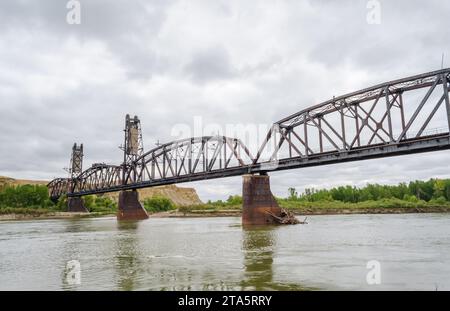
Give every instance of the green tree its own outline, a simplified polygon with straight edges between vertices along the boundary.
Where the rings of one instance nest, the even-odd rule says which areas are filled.
[[[89,210],[91,210],[95,208],[96,207],[95,202],[96,199],[94,195],[87,195],[82,197],[84,204],[85,207]]]
[[[230,195],[227,200],[227,204],[230,205],[238,205],[242,204],[243,201],[241,196],[237,195]]]
[[[446,185],[444,180],[440,179],[436,179],[434,180],[433,191],[433,197],[436,198],[444,197],[445,200],[444,194],[445,196]]]
[[[4,187],[0,193],[0,206],[10,207],[17,208],[40,208],[49,207],[54,204],[49,200],[48,191],[47,187],[42,185],[19,185],[17,186],[8,186]]]
[[[175,209],[175,206],[171,200],[167,198],[158,196],[153,196],[155,197],[146,198],[144,201],[144,207],[147,211],[154,212],[167,211]]]
[[[298,194],[295,188],[291,187],[289,188],[288,189],[289,196],[288,199],[291,200],[297,200],[298,196]]]

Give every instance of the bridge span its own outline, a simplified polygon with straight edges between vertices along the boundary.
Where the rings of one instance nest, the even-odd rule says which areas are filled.
[[[146,218],[146,213],[141,211],[136,189],[177,183],[244,175],[243,198],[243,223],[266,223],[276,221],[281,212],[270,191],[267,172],[385,157],[450,149],[450,110],[449,91],[450,69],[443,69],[376,85],[359,91],[340,96],[307,108],[274,123],[258,150],[251,151],[240,139],[222,136],[195,137],[170,142],[144,152],[139,118],[126,116],[123,163],[117,165],[97,164],[82,171],[83,146],[73,145],[70,177],[53,179],[48,185],[51,199],[56,200],[63,195],[69,196],[69,210],[83,210],[81,197],[85,195],[120,191],[118,219]]]

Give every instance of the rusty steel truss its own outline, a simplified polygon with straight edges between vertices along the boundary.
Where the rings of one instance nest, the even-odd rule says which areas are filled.
[[[139,120],[127,118],[124,163],[119,165],[96,164],[75,177],[64,179],[56,179],[48,184],[51,197],[55,199],[62,195],[77,196],[192,181],[313,166],[414,153],[450,149],[450,112],[449,91],[450,69],[444,69],[381,84],[329,100],[301,111],[274,123],[256,154],[252,155],[249,149],[239,139],[221,136],[213,136],[190,138],[164,144],[144,153],[140,143],[142,139]],[[127,148],[127,137],[139,137],[138,145],[133,141],[133,148]],[[131,135],[127,130],[130,126],[136,128]]]

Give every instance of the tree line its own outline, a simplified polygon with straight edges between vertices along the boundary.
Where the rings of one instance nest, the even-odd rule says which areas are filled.
[[[61,211],[67,210],[67,196],[61,196],[57,202],[50,201],[47,185],[6,185],[0,187],[0,209],[4,210],[8,209],[26,209],[30,210],[35,209],[43,210],[45,209]],[[96,195],[88,195],[82,197],[85,207],[91,212],[112,212],[117,211],[117,202],[108,196]],[[144,207],[150,212],[168,211],[176,208],[172,201],[167,198],[161,197],[153,197],[149,198],[146,198],[143,202]]]
[[[43,185],[23,185],[11,186],[7,185],[0,188],[0,207],[19,208],[45,208],[54,206],[54,204],[49,198],[48,190],[47,186]]]
[[[353,186],[342,186],[329,189],[321,189],[307,188],[300,194],[293,188],[288,188],[288,198],[279,200],[295,202],[316,202],[337,201],[347,203],[355,203],[371,201],[379,201],[389,199],[396,199],[411,202],[430,202],[444,204],[450,201],[450,179],[430,179],[426,181],[419,180],[393,185],[368,184],[360,188]],[[56,204],[50,200],[47,187],[43,185],[23,185],[11,186],[0,186],[0,208],[19,208],[40,209],[44,208],[64,211],[67,207],[67,198],[63,196]],[[106,196],[91,196],[82,197],[86,206],[91,211],[112,211],[117,210],[117,202]],[[143,205],[149,212],[165,211],[178,208],[169,199],[161,197],[153,197],[144,200]],[[240,207],[242,203],[242,197],[238,195],[229,196],[227,200],[209,201],[204,205],[211,208],[221,208]]]
[[[376,201],[384,199],[398,199],[412,202],[422,200],[427,202],[431,201],[446,202],[450,201],[450,179],[430,179],[427,181],[422,181],[418,180],[407,183],[401,183],[394,185],[369,184],[360,188],[353,186],[342,186],[329,189],[321,189],[307,188],[299,195],[295,188],[288,188],[288,200],[297,201],[306,201],[310,202],[325,201],[339,201],[349,203],[357,203],[367,201]]]

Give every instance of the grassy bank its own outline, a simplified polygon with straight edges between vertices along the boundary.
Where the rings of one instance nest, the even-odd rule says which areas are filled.
[[[297,214],[307,215],[322,214],[358,214],[397,213],[419,213],[450,212],[450,204],[447,202],[436,203],[438,202],[429,202],[423,201],[413,202],[397,199],[384,199],[376,201],[371,200],[362,202],[355,203],[338,201],[318,201],[314,202],[302,201],[291,201],[284,199],[278,200],[280,206]]]
[[[400,213],[425,213],[450,212],[450,203],[446,202],[437,202],[433,201],[429,202],[423,201],[413,202],[396,199],[386,199],[375,201],[367,201],[355,203],[336,201],[320,201],[312,202],[297,200],[282,199],[278,197],[277,201],[279,206],[299,215],[345,214],[368,214],[391,213],[395,214]],[[207,215],[238,214],[241,212],[242,204],[228,203],[227,202],[213,203],[210,202],[205,204],[179,207],[177,211],[183,215],[189,216],[203,214]]]

